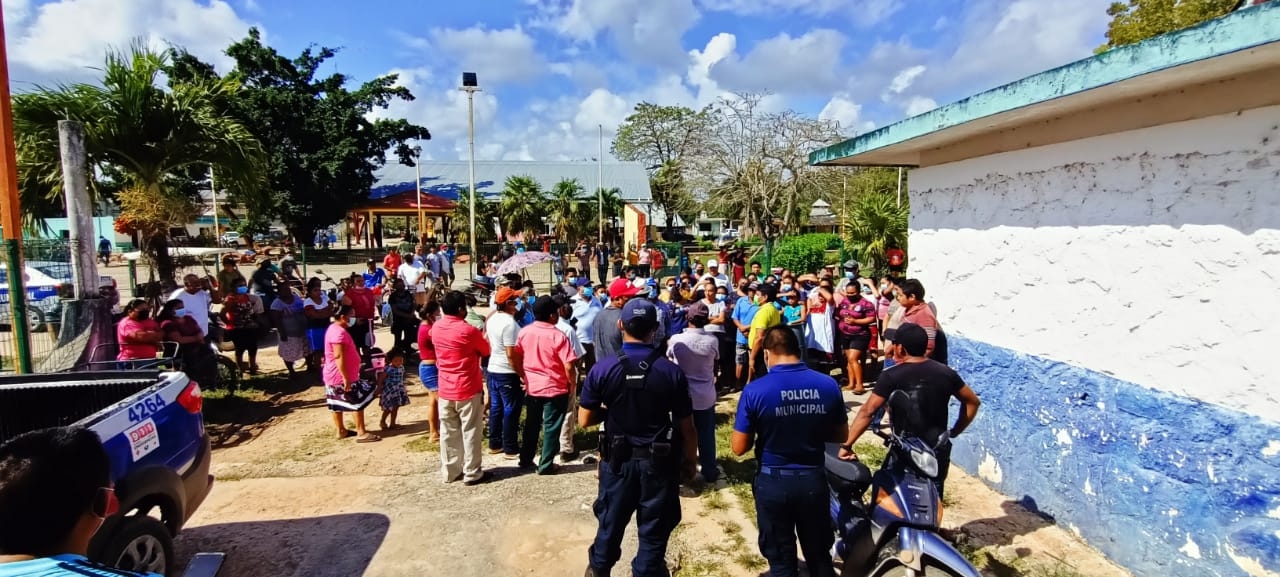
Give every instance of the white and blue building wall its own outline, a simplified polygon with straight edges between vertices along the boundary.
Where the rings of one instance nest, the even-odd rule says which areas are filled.
[[[1056,520],[1138,575],[1280,576],[1280,105],[917,168],[911,174],[911,274],[922,280],[950,337],[951,363],[984,400],[977,421],[957,442],[955,463]]]

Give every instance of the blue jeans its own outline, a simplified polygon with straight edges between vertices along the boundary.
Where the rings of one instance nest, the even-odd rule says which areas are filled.
[[[697,433],[698,459],[701,473],[704,481],[711,484],[718,480],[718,470],[716,458],[716,416],[714,407],[708,409],[692,411],[695,428]]]
[[[511,373],[491,373],[488,380],[490,392],[489,437],[489,449],[494,450],[501,450],[508,455],[516,455],[520,453],[519,436],[519,421],[524,399],[524,393],[518,375]]]
[[[599,524],[595,540],[588,550],[589,564],[600,576],[607,577],[621,556],[621,545],[626,527],[634,514],[637,522],[639,545],[632,566],[632,576],[637,577],[669,577],[665,557],[670,534],[681,520],[677,475],[672,472],[663,472],[655,470],[649,458],[629,460],[623,463],[618,474],[608,463],[603,463],[599,469],[599,493],[593,509]]]
[[[830,550],[834,542],[834,535],[831,529],[828,487],[821,468],[784,470],[763,468],[755,477],[753,484],[759,530],[759,545],[762,555],[768,560],[772,577],[798,577],[798,563],[796,547],[797,536],[806,560],[810,577],[835,577]]]

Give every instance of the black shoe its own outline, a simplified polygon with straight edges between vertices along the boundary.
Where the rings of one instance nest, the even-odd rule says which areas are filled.
[[[579,456],[579,451],[572,451],[570,452],[564,452],[560,453],[560,458],[562,462],[567,462],[577,460]]]
[[[609,577],[609,574],[605,572],[597,570],[589,566],[588,566],[584,575],[584,577]]]
[[[521,461],[523,462],[518,463],[518,469],[532,469],[536,468],[536,464],[532,462],[525,462]]]
[[[480,477],[472,480],[464,481],[464,485],[469,486],[474,486],[482,484],[492,480],[492,474],[488,471],[484,471]]]

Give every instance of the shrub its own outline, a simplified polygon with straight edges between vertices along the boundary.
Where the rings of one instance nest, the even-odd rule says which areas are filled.
[[[803,274],[818,271],[826,262],[826,251],[833,235],[825,234],[815,234],[784,238],[773,251],[772,267],[788,269],[797,274]]]

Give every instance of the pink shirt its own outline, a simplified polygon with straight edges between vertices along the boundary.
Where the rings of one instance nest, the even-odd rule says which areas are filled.
[[[349,332],[341,325],[334,323],[327,328],[324,337],[324,360],[322,374],[324,385],[339,386],[345,384],[344,375],[349,376],[352,383],[359,379],[360,359],[359,352]],[[338,366],[335,353],[340,348],[342,352],[342,365]]]
[[[430,335],[436,355],[439,378],[439,398],[449,401],[466,401],[483,392],[484,385],[480,365],[481,357],[490,356],[490,344],[481,331],[459,318],[446,314],[442,319],[432,324]]]
[[[935,342],[938,326],[938,322],[935,314],[931,308],[926,304],[918,304],[908,309],[903,316],[903,323],[913,323],[922,327],[925,331],[928,337],[928,349],[931,355]]]
[[[571,390],[564,364],[575,362],[578,358],[567,336],[554,325],[544,322],[538,321],[522,329],[517,338],[516,350],[522,352],[524,373],[527,380],[527,393],[532,397],[547,398],[568,394]]]
[[[424,363],[435,364],[436,360],[436,356],[431,338],[431,331],[432,323],[422,322],[419,327],[417,338],[420,360]]]
[[[154,343],[127,342],[126,337],[140,331],[159,331],[159,326],[155,320],[150,318],[145,320],[137,321],[124,317],[117,326],[117,340],[119,344],[118,360],[143,359],[156,359],[158,351],[158,345]]]

